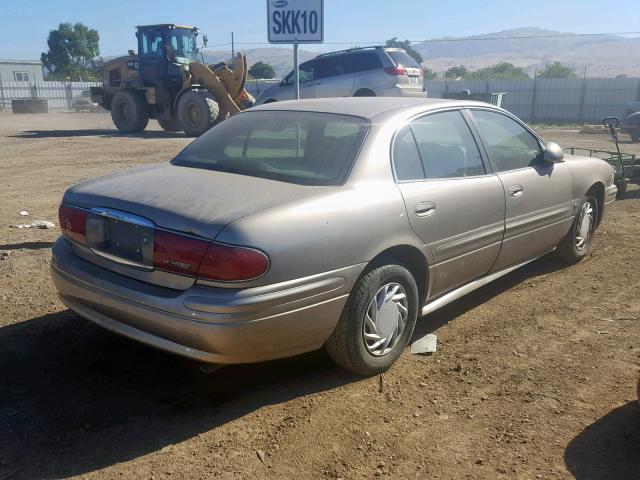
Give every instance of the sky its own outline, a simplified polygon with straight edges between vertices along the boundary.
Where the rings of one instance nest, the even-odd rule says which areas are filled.
[[[325,41],[332,44],[302,46],[307,50],[332,50],[375,42],[382,42],[391,37],[416,41],[446,36],[454,37],[488,33],[514,28],[531,26],[565,32],[587,33],[640,31],[640,11],[637,0],[618,0],[607,3],[584,0],[543,0],[529,1],[507,0],[438,0],[325,0]],[[193,25],[208,35],[210,46],[229,42],[232,30],[239,49],[257,48],[267,41],[266,0],[199,0],[195,1],[129,0],[0,0],[0,59],[39,59],[41,52],[45,51],[48,32],[62,22],[81,22],[99,31],[101,55],[107,57],[125,54],[127,50],[136,48],[134,28],[138,24],[173,23]],[[230,48],[223,46],[214,49]]]

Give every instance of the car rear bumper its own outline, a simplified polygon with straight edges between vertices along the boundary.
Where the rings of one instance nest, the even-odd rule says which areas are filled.
[[[420,85],[401,85],[397,84],[392,86],[381,88],[375,89],[376,96],[386,96],[405,97],[424,98],[428,98],[427,92],[422,90],[423,87]]]
[[[155,286],[103,269],[77,256],[67,240],[60,238],[54,246],[51,266],[52,278],[63,303],[80,315],[111,331],[169,352],[201,361],[215,363],[248,363],[286,357],[320,348],[332,332],[339,318],[351,288],[365,265],[357,265],[280,284],[242,289],[218,288],[196,285],[184,291]]]

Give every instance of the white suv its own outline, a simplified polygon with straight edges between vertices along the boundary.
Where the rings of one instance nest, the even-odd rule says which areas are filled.
[[[355,48],[347,50],[323,54],[301,64],[299,68],[300,82],[300,98],[313,98],[351,96],[397,96],[426,97],[427,93],[423,91],[423,75],[421,66],[402,49],[378,47]],[[295,95],[294,75],[291,71],[280,83],[266,90],[257,98],[256,105],[277,101],[294,99]]]

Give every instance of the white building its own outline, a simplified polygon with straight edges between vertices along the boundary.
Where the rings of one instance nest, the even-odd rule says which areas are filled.
[[[27,82],[38,81],[43,81],[43,67],[41,61],[15,60],[0,60],[0,81],[6,82],[9,81]]]

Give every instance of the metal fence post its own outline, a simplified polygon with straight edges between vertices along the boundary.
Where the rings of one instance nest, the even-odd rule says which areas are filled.
[[[584,105],[586,93],[586,76],[587,70],[585,66],[581,91],[581,95],[579,109],[579,116],[578,121],[580,122],[584,121]]]
[[[67,106],[67,109],[71,110],[72,106],[72,85],[69,81],[65,87],[65,94]]]
[[[537,68],[534,72],[534,78],[532,94],[531,115],[531,122],[535,122],[536,118],[536,110],[535,112],[537,93]]]
[[[0,111],[4,111],[5,107],[5,101],[4,88],[2,79],[2,75],[0,73]],[[640,93],[640,89],[639,87],[639,91]]]

